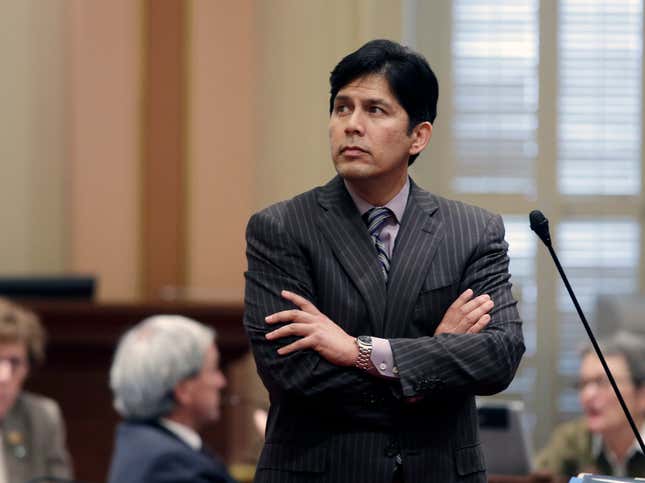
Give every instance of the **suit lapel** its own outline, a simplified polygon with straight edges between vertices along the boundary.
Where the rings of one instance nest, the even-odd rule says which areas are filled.
[[[31,460],[31,452],[32,448],[29,447],[27,439],[27,429],[26,420],[20,398],[19,398],[11,409],[6,415],[2,424],[2,435],[4,450],[4,457],[7,474],[17,481],[25,481],[29,476],[27,471]]]
[[[341,178],[337,176],[326,185],[318,190],[318,201],[323,210],[317,220],[319,227],[339,262],[366,302],[371,321],[370,333],[376,333],[382,327],[386,306],[386,290],[385,283],[372,241],[354,203],[346,189]]]
[[[227,476],[228,472],[225,465],[221,461],[217,455],[208,448],[202,439],[202,444],[200,449],[196,450],[180,437],[159,422],[152,422],[151,425],[155,427],[160,431],[165,434],[183,448],[183,450],[194,454],[197,459],[201,458],[207,465],[213,468],[216,473]]]
[[[443,238],[442,223],[438,216],[434,216],[438,206],[432,194],[421,189],[411,181],[410,195],[396,240],[390,268],[387,298],[388,304],[382,333],[388,338],[401,337],[405,332],[406,327],[401,321],[409,320],[411,316],[422,285],[429,271],[431,263]]]

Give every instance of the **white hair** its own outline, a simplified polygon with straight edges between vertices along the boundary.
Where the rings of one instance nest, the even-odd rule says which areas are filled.
[[[637,386],[645,385],[645,338],[640,334],[634,333],[623,329],[610,336],[597,341],[604,356],[622,356],[627,364],[633,383]],[[592,353],[595,355],[592,344],[587,342],[580,351],[582,357]]]
[[[196,321],[180,315],[156,315],[143,320],[124,334],[119,342],[110,371],[110,386],[114,395],[114,407],[124,418],[135,419],[156,419],[171,412],[175,404],[173,390],[179,382],[196,374],[201,370],[207,350],[214,343],[215,335],[214,330]]]

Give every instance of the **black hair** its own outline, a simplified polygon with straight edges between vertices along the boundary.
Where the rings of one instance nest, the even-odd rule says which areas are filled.
[[[433,123],[436,116],[436,109],[438,97],[438,83],[435,75],[424,57],[418,53],[393,41],[382,39],[376,39],[368,42],[357,50],[344,57],[334,68],[330,76],[330,114],[332,113],[335,99],[338,93],[342,88],[358,78],[372,74],[380,74],[385,77],[394,96],[409,116],[408,135],[412,133],[415,126],[425,121]],[[418,154],[410,156],[408,163],[412,165]]]

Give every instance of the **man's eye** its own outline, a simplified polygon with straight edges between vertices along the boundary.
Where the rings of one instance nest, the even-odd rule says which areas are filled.
[[[381,107],[377,106],[371,106],[369,109],[370,112],[375,113],[383,113],[385,112]]]
[[[349,107],[347,105],[341,104],[336,106],[335,111],[336,113],[341,114],[345,113],[349,111]]]

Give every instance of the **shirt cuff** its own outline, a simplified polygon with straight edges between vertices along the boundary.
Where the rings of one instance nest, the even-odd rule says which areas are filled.
[[[394,364],[394,360],[390,343],[388,339],[372,337],[372,352],[370,358],[374,368],[374,374],[383,377],[393,379],[399,379],[398,369]]]

